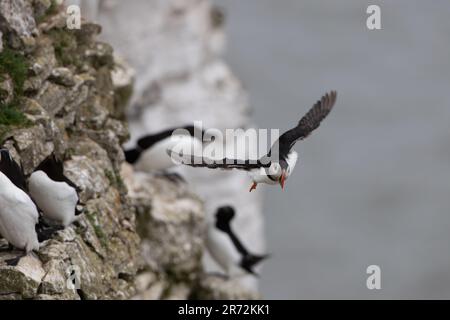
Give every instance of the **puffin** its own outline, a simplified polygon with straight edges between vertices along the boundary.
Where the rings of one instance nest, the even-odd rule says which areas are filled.
[[[53,152],[39,164],[29,178],[28,183],[29,194],[41,210],[43,216],[48,223],[64,227],[68,226],[77,219],[79,215],[83,212],[82,208],[83,204],[80,201],[79,193],[82,190],[76,186],[64,173],[64,167],[63,163]]]
[[[227,277],[236,277],[250,274],[256,276],[260,276],[254,271],[254,267],[261,263],[264,260],[270,256],[266,254],[260,255],[249,252],[234,231],[231,225],[231,222],[235,216],[235,209],[231,206],[222,206],[216,210],[214,223],[208,228],[206,243],[207,248],[212,257],[225,272]]]
[[[37,207],[26,191],[26,180],[22,168],[13,159],[7,149],[1,148],[0,154],[0,235],[6,239],[11,249],[16,248],[25,252],[14,259],[6,260],[6,263],[11,266],[17,265],[20,259],[29,253],[34,250],[39,250],[40,244],[38,232],[44,229],[49,230],[40,225],[40,216]]]
[[[125,160],[133,166],[135,170],[147,172],[162,172],[172,181],[183,180],[177,173],[168,173],[167,170],[177,165],[167,154],[166,150],[171,150],[176,147],[181,148],[183,152],[194,153],[201,149],[203,144],[202,139],[204,131],[192,125],[187,125],[182,127],[170,128],[156,133],[143,136],[138,139],[134,147],[124,150]]]
[[[328,93],[324,94],[300,120],[295,127],[283,133],[271,147],[267,154],[258,159],[232,159],[228,158],[214,159],[193,154],[188,155],[169,149],[165,150],[174,163],[186,165],[193,167],[200,167],[214,169],[234,169],[243,170],[248,172],[253,182],[249,190],[250,192],[255,189],[259,183],[263,183],[271,185],[279,184],[284,191],[286,181],[292,173],[298,160],[298,153],[292,149],[297,141],[305,139],[316,129],[317,129],[330,112],[335,104],[337,97],[337,91],[331,91]]]

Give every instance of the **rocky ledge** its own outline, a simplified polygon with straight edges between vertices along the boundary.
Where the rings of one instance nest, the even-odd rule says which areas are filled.
[[[128,137],[128,131],[123,116],[124,100],[115,90],[112,75],[116,66],[110,45],[94,40],[101,29],[99,25],[84,23],[81,29],[72,31],[65,28],[65,17],[52,1],[1,1],[0,10],[1,31],[3,38],[3,45],[0,54],[0,88],[0,120],[1,144],[9,149],[16,161],[21,163],[27,175],[52,151],[65,160],[65,172],[82,190],[80,197],[85,206],[85,211],[80,220],[57,234],[54,238],[43,243],[39,251],[21,259],[17,267],[6,266],[4,260],[17,255],[18,251],[3,250],[0,254],[0,298],[66,299],[128,298],[135,293],[134,278],[139,266],[140,240],[136,232],[135,212],[120,176],[120,166],[124,159],[121,145]],[[75,275],[79,284],[73,290],[68,282]]]

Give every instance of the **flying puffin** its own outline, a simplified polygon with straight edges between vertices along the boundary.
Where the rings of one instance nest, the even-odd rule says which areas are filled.
[[[48,222],[65,227],[69,226],[82,212],[79,195],[80,189],[67,177],[64,174],[63,162],[56,157],[53,152],[45,159],[38,166],[31,175],[28,181],[29,194],[42,211],[42,215]]]
[[[202,144],[203,131],[191,125],[169,129],[157,133],[144,136],[137,140],[136,147],[124,150],[126,161],[134,166],[137,171],[153,172],[164,171],[175,166],[175,164],[167,154],[165,150],[172,149],[176,146],[180,147],[184,150],[188,150],[193,153],[197,150],[201,150]],[[181,178],[176,174],[164,174],[174,180]]]
[[[267,255],[258,255],[250,253],[241,242],[231,227],[231,222],[235,215],[235,211],[233,207],[229,206],[224,206],[217,209],[215,216],[215,222],[208,230],[206,244],[208,250],[213,258],[222,268],[226,272],[227,276],[239,276],[247,274],[258,275],[253,268],[269,256]]]
[[[38,233],[40,229],[38,209],[32,200],[26,192],[26,183],[22,168],[13,160],[7,149],[0,149],[0,234],[8,241],[9,245],[18,249],[26,251],[25,253],[13,259],[6,260],[7,264],[12,266],[17,265],[20,259],[31,251],[39,249],[39,239]]]
[[[297,152],[292,149],[295,144],[298,140],[302,140],[309,136],[311,132],[318,128],[321,122],[330,112],[336,102],[337,94],[335,90],[322,96],[313,106],[301,119],[296,126],[282,134],[279,138],[272,146],[268,154],[256,160],[231,159],[227,158],[219,159],[212,159],[204,156],[200,157],[196,155],[186,155],[170,149],[166,150],[173,162],[194,167],[202,167],[214,169],[236,169],[248,171],[253,183],[249,191],[254,190],[258,183],[275,184],[279,184],[283,190],[285,182],[293,171],[298,158]]]

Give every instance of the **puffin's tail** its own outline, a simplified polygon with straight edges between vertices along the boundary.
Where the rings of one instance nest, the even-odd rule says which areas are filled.
[[[257,277],[260,275],[256,273],[253,269],[253,268],[264,260],[270,257],[270,255],[268,254],[260,255],[252,254],[248,253],[250,254],[245,255],[242,260],[241,262],[241,266],[243,269]]]
[[[63,226],[55,225],[51,225],[46,222],[42,216],[39,216],[39,220],[35,227],[36,233],[37,233],[38,241],[41,242],[51,239],[56,232],[61,230],[65,228]]]
[[[131,148],[133,149],[124,150],[125,158],[128,163],[133,164],[138,160],[141,154],[142,150],[139,148]]]

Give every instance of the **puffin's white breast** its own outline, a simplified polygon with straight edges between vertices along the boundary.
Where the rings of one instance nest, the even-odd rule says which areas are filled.
[[[275,181],[269,178],[269,176],[268,176],[265,168],[260,168],[258,169],[257,169],[249,171],[249,174],[251,178],[254,182],[259,183],[271,184],[271,185],[279,183],[277,182],[279,181]]]

